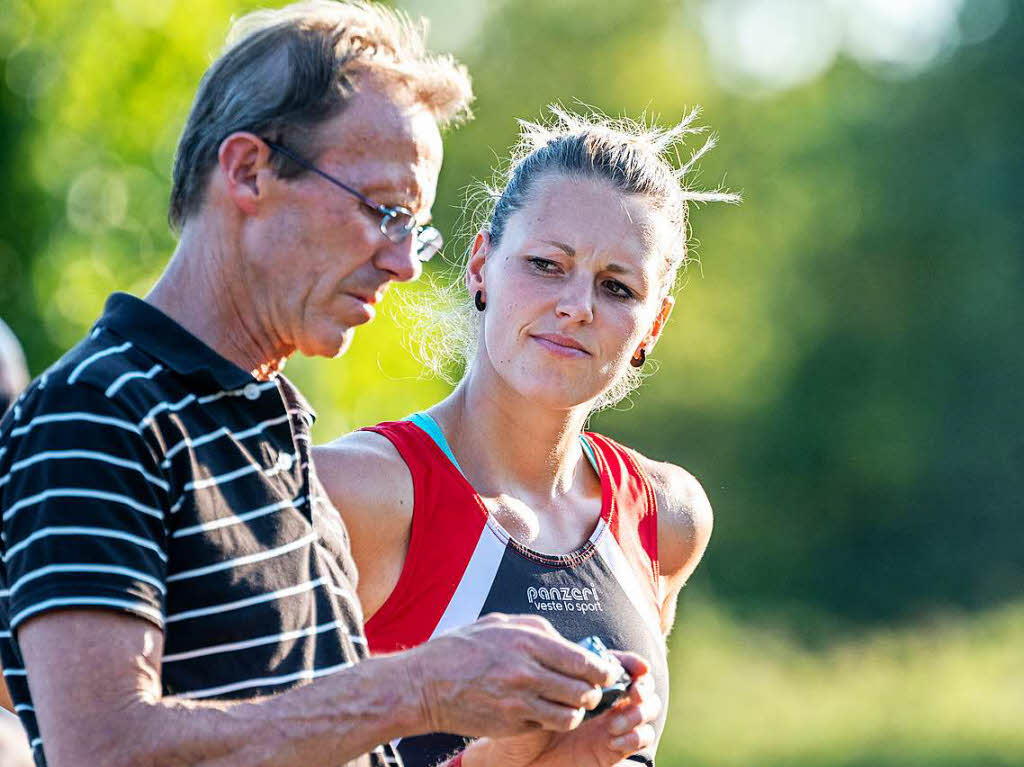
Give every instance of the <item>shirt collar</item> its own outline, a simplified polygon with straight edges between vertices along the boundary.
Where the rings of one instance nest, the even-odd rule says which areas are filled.
[[[256,380],[251,374],[223,357],[154,306],[132,295],[118,292],[111,295],[106,302],[104,313],[97,324],[110,330],[134,344],[178,373],[186,376],[211,379],[224,390],[237,389]]]

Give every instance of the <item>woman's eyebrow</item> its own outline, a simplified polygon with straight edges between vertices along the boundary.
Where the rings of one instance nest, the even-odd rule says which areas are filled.
[[[547,240],[541,240],[546,244],[551,245],[563,251],[568,257],[575,257],[576,253],[575,249],[568,245],[559,241]]]
[[[606,271],[617,274],[630,275],[637,275],[637,270],[612,262],[605,267]],[[555,247],[561,250],[568,256],[573,258],[577,255],[575,249],[569,245],[555,240],[540,240],[544,243]]]

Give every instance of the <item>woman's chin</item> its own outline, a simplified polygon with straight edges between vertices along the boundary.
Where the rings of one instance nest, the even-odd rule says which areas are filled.
[[[577,382],[561,380],[539,380],[535,378],[518,386],[513,385],[522,398],[527,401],[533,406],[550,410],[567,410],[588,405],[601,393],[602,389],[582,386]]]

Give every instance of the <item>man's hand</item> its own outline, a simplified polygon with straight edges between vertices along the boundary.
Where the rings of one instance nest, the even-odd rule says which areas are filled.
[[[568,731],[580,725],[584,708],[594,708],[600,700],[600,687],[614,682],[614,674],[602,659],[562,638],[545,618],[530,616],[508,616],[495,613],[468,625],[442,635],[410,651],[412,683],[420,693],[423,720],[430,726],[427,731],[452,732],[464,735],[497,737],[537,731]]]
[[[637,656],[627,653],[615,653],[635,680],[628,694],[607,711],[566,733],[544,731],[495,739],[483,738],[470,745],[465,752],[462,763],[464,767],[606,767],[618,764],[628,756],[654,743],[655,737],[653,722],[661,711],[661,702],[653,688],[653,680],[647,673],[647,664]]]

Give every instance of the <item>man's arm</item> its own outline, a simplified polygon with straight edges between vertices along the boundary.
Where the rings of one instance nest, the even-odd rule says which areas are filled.
[[[49,767],[123,767],[230,766],[323,767],[346,762],[393,738],[440,730],[471,735],[505,736],[537,729],[566,730],[578,725],[578,707],[593,703],[593,687],[612,682],[609,670],[583,650],[563,641],[543,619],[491,616],[404,653],[373,658],[280,695],[242,702],[210,701],[197,702],[161,696],[160,673],[163,639],[160,629],[141,618],[113,612],[78,609],[46,613],[28,620],[17,630]]]

